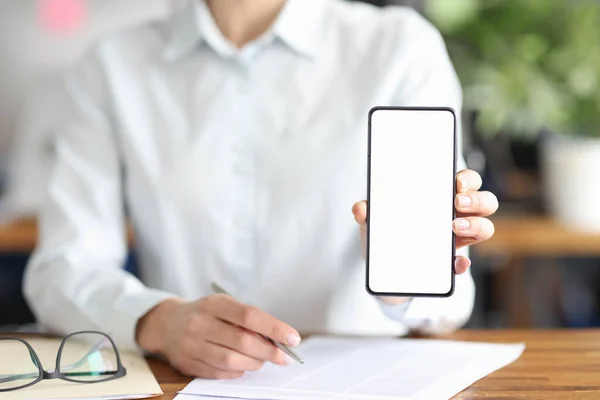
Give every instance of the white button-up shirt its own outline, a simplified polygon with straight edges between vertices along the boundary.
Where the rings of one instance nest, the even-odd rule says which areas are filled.
[[[439,32],[409,8],[394,7],[383,9],[335,0],[288,0],[271,31],[239,50],[220,33],[205,2],[196,0],[168,21],[152,23],[116,33],[89,49],[67,80],[71,103],[64,116],[64,127],[57,138],[55,164],[40,219],[41,235],[25,277],[25,293],[39,321],[50,330],[65,333],[88,328],[110,332],[121,345],[134,347],[136,321],[160,301],[174,295],[193,300],[210,294],[210,282],[217,281],[242,301],[256,305],[303,332],[369,335],[405,334],[409,328],[421,328],[436,332],[457,328],[469,318],[473,306],[474,286],[470,273],[457,277],[455,294],[449,298],[416,298],[407,306],[385,306],[365,291],[365,262],[361,254],[358,228],[350,209],[355,202],[366,198],[367,166],[367,112],[375,105],[448,105],[461,112],[461,90]],[[122,229],[129,220],[135,231],[140,280],[122,269],[128,248]]]

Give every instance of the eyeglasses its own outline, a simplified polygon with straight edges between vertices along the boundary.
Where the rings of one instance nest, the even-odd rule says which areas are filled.
[[[17,338],[0,338],[0,353],[5,360],[11,361],[4,366],[0,364],[0,392],[6,392],[26,388],[47,379],[59,379],[76,383],[94,383],[105,382],[126,376],[126,370],[122,364],[121,359],[114,341],[104,333],[92,331],[83,331],[68,335],[62,340],[58,352],[54,371],[49,372],[44,369],[37,354],[31,345],[25,340]]]

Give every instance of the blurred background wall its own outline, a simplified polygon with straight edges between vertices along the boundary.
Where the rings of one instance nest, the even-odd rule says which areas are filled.
[[[402,5],[415,8],[440,29],[464,89],[464,155],[469,166],[484,175],[485,189],[492,190],[500,198],[500,211],[494,218],[496,233],[493,239],[472,249],[473,271],[477,286],[477,304],[469,327],[584,327],[600,325],[600,125],[600,1],[594,0],[370,0],[375,6]],[[55,109],[61,105],[60,78],[63,71],[91,41],[117,28],[150,19],[165,17],[186,0],[0,0],[0,195],[0,269],[0,325],[29,322],[31,318],[20,294],[20,281],[35,232],[34,211],[45,180]],[[68,16],[52,16],[51,6],[71,7]],[[136,269],[133,257],[127,268]]]
[[[75,1],[69,6],[70,0],[0,0],[0,173],[5,179],[8,166],[19,168],[10,162],[16,157],[39,157],[38,151],[28,155],[11,153],[11,149],[17,152],[25,148],[34,149],[31,141],[43,134],[33,132],[42,129],[43,124],[51,122],[52,112],[61,100],[55,98],[61,75],[67,67],[91,41],[106,33],[130,24],[167,15],[172,5],[177,5],[173,0],[97,0]],[[52,9],[64,7],[72,9],[70,17],[53,16]],[[29,141],[24,146],[14,142],[20,139]]]
[[[24,267],[29,256],[32,244],[30,238],[35,232],[35,224],[29,220],[36,209],[47,173],[51,154],[50,138],[57,109],[61,104],[61,79],[65,70],[91,42],[105,34],[121,27],[147,20],[164,17],[180,4],[177,0],[91,0],[79,1],[59,0],[0,0],[0,326],[31,322],[32,318],[22,298],[20,285]],[[11,224],[13,218],[28,218],[27,223]],[[57,8],[67,9],[66,13],[55,15],[52,10]]]

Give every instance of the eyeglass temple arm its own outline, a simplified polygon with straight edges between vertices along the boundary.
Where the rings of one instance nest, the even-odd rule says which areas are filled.
[[[0,375],[0,384],[3,383],[19,380],[26,379],[36,378],[40,375],[37,371],[36,373],[25,374],[17,375]]]
[[[117,373],[117,370],[113,370],[109,371],[105,371],[99,372],[95,371],[85,372],[75,372],[63,373],[64,376],[69,377],[79,377],[92,376],[113,375]],[[37,373],[30,373],[32,374],[10,375],[11,376],[1,375],[3,376],[0,380],[0,384],[19,380],[36,378],[40,375]]]

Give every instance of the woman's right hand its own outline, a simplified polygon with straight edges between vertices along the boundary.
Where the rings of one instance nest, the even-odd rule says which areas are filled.
[[[164,356],[173,366],[186,375],[203,378],[225,379],[240,377],[247,371],[257,371],[266,361],[285,366],[293,361],[286,354],[271,343],[255,333],[260,333],[280,343],[292,346],[299,345],[300,337],[296,330],[256,307],[246,305],[229,296],[221,294],[214,294],[193,302],[188,302],[177,299],[168,299],[158,305],[139,320],[137,328],[137,340],[140,347],[146,351]]]

